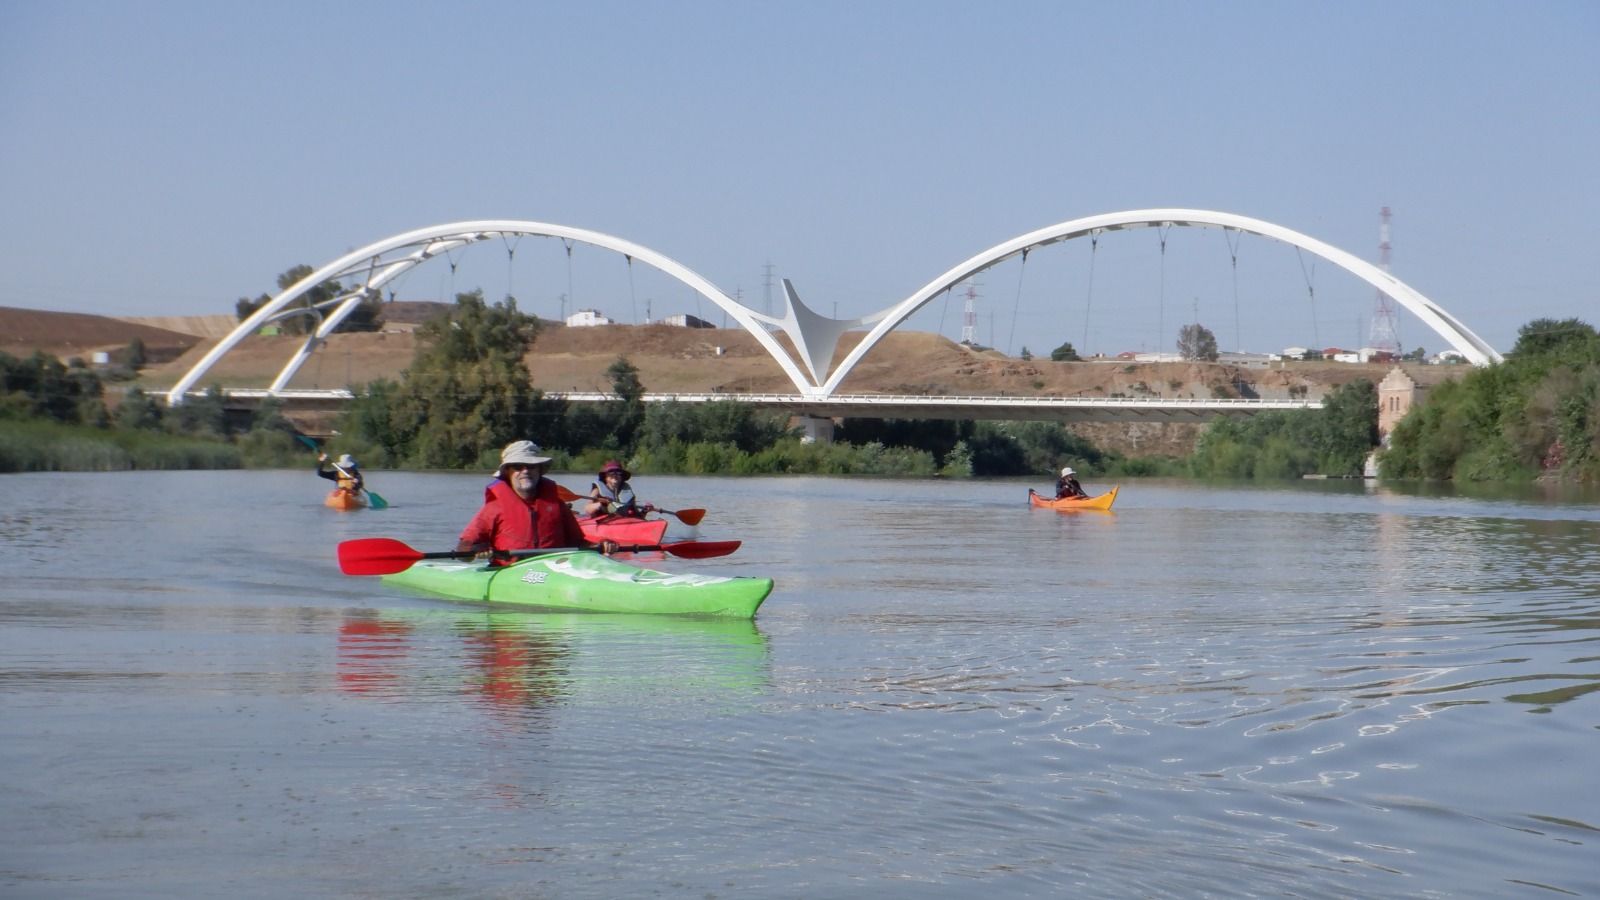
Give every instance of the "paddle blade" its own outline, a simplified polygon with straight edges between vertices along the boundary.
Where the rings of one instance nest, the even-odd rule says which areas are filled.
[[[337,552],[341,572],[348,575],[367,576],[394,574],[405,570],[418,561],[425,558],[424,554],[397,540],[388,538],[369,538],[343,541],[338,545]]]
[[[676,516],[679,520],[688,525],[693,526],[698,525],[702,520],[706,513],[705,509],[694,508],[675,511],[664,511]]]
[[[585,498],[584,496],[576,493],[557,483],[556,488],[557,495],[561,502],[565,503],[569,503]]]
[[[366,491],[369,501],[369,508],[376,510],[381,510],[387,508],[389,504],[384,498],[375,492],[368,490]]]
[[[660,545],[659,549],[679,558],[699,559],[726,556],[737,550],[741,544],[737,539],[726,541],[682,541]]]
[[[303,434],[296,432],[294,436],[313,451],[318,451],[320,449],[314,440]]]

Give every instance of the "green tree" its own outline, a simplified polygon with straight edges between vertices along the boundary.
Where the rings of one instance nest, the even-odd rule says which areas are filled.
[[[731,445],[746,453],[756,453],[791,435],[783,414],[762,412],[748,404],[729,400],[699,404],[668,402],[651,404],[645,409],[644,419],[638,434],[638,447],[647,450],[664,450],[673,446],[700,443]]]
[[[634,445],[638,431],[644,420],[645,412],[643,399],[645,388],[639,376],[638,369],[624,356],[619,356],[606,371],[606,375],[610,378],[614,395],[618,398],[612,412],[613,436],[616,446],[625,450],[631,449]]]
[[[82,366],[68,367],[53,356],[38,352],[23,360],[0,351],[0,414],[16,418],[45,418],[68,424],[100,425],[106,421],[102,383],[96,374]]]
[[[184,402],[170,409],[162,417],[162,426],[170,433],[212,438],[223,438],[229,434],[223,393],[220,386],[214,384],[200,397],[187,397]]]
[[[1394,430],[1380,466],[1385,477],[1473,480],[1519,480],[1545,476],[1587,481],[1600,480],[1600,333],[1578,319],[1533,320],[1519,330],[1519,339],[1503,364],[1473,369],[1458,380],[1439,385]]]
[[[1597,332],[1593,327],[1576,318],[1560,320],[1541,318],[1529,322],[1519,329],[1518,338],[1510,353],[1512,357],[1527,357],[1559,353],[1569,349],[1579,354],[1583,353],[1585,347],[1597,340]]]
[[[316,285],[278,312],[276,322],[281,333],[301,335],[313,332],[321,322],[332,301],[347,292],[338,280],[329,280]],[[382,317],[381,299],[376,291],[368,291],[356,308],[341,323],[337,330],[343,332],[374,331],[381,327]],[[309,265],[299,264],[278,275],[276,282],[280,295],[314,272]],[[255,299],[241,298],[235,304],[236,317],[242,322],[272,299],[272,295],[262,294]]]
[[[389,400],[387,415],[376,414],[369,404],[361,404],[350,421],[361,423],[364,439],[375,440],[404,461],[423,467],[458,468],[475,464],[486,451],[526,437],[553,444],[549,437],[536,435],[542,394],[533,389],[524,360],[538,333],[538,320],[517,310],[513,297],[492,305],[485,303],[480,289],[457,295],[454,315],[433,320],[418,328],[418,348],[398,387],[381,386],[381,394]]]
[[[1214,334],[1204,326],[1198,323],[1181,326],[1176,346],[1181,357],[1186,360],[1216,361],[1219,355],[1217,343]]]
[[[1239,478],[1295,478],[1314,473],[1345,476],[1361,474],[1367,456],[1377,444],[1377,413],[1376,390],[1370,381],[1359,380],[1335,389],[1325,396],[1322,410],[1292,411],[1261,413],[1242,420],[1224,420],[1213,423],[1203,433],[1189,462],[1190,473],[1198,477]]]
[[[131,387],[124,396],[116,411],[115,424],[118,428],[153,431],[161,429],[162,407],[149,394],[137,387]]]
[[[1050,357],[1052,361],[1080,361],[1081,358],[1070,342],[1065,342],[1051,352]]]

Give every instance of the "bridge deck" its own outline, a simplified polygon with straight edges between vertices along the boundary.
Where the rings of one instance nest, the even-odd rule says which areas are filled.
[[[1083,422],[1203,422],[1221,418],[1236,418],[1274,410],[1321,409],[1321,400],[1186,398],[971,396],[859,394],[816,398],[798,394],[672,393],[647,393],[643,398],[646,403],[676,402],[693,403],[736,401],[758,407],[820,418],[965,419]],[[250,407],[273,395],[291,407],[330,409],[340,407],[353,398],[348,390],[301,390],[229,389],[224,392],[230,404]],[[546,392],[546,397],[574,402],[605,402],[617,399],[612,394],[600,392]]]

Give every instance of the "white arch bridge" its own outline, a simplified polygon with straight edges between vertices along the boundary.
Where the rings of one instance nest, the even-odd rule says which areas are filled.
[[[1327,260],[1374,286],[1405,307],[1471,362],[1481,366],[1501,361],[1501,355],[1443,308],[1387,272],[1344,251],[1296,231],[1261,220],[1223,212],[1185,209],[1144,209],[1078,218],[1024,234],[988,249],[956,265],[904,299],[870,315],[845,320],[821,315],[802,303],[788,278],[783,280],[786,308],[781,318],[757,312],[736,301],[695,271],[652,249],[605,233],[554,224],[515,220],[484,220],[453,223],[415,230],[372,243],[321,266],[268,301],[203,356],[168,392],[168,404],[178,405],[219,359],[261,326],[290,315],[312,315],[320,321],[266,391],[280,395],[312,352],[365,298],[377,296],[383,286],[430,259],[480,241],[522,235],[551,237],[610,250],[647,264],[680,281],[719,307],[759,341],[797,388],[800,397],[813,402],[829,400],[856,364],[894,328],[950,288],[1012,257],[1049,244],[1126,229],[1175,226],[1216,228],[1258,235],[1287,243]],[[289,306],[316,287],[330,281],[351,282],[342,293],[311,308]],[[839,338],[849,330],[869,328],[867,335],[837,364],[832,363]],[[796,350],[792,355],[777,338],[785,334]]]

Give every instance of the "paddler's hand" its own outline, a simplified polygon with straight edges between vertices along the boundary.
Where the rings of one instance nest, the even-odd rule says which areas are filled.
[[[318,460],[320,462],[325,462],[329,459],[326,453],[319,453]]]
[[[603,539],[598,543],[598,548],[601,554],[607,556],[613,555],[614,553],[618,552],[619,546],[616,542],[608,539]]]

